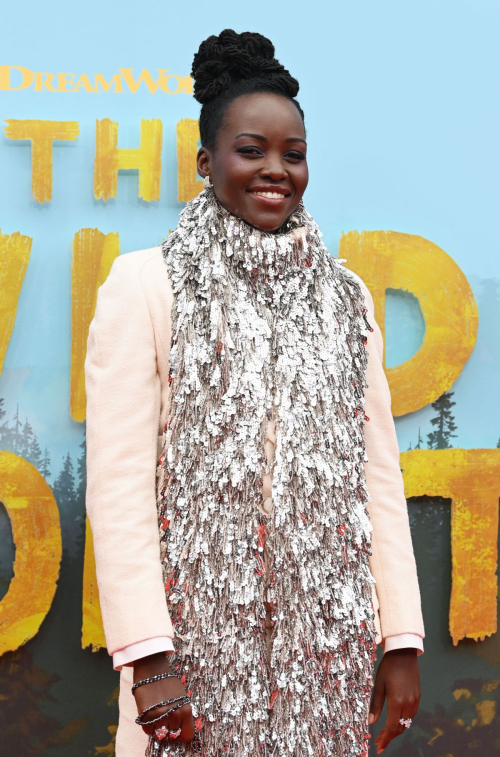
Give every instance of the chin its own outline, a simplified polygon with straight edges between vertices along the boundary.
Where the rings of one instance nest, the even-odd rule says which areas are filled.
[[[263,231],[273,232],[274,231],[278,229],[282,224],[283,223],[280,223],[276,224],[251,224],[253,225],[257,228]]]
[[[278,213],[276,209],[258,209],[256,213],[256,207],[248,207],[248,204],[243,202],[237,203],[227,203],[221,202],[221,205],[234,215],[240,218],[252,226],[263,231],[267,231],[271,232],[277,230],[295,210],[296,204],[287,210],[280,208]]]
[[[277,219],[275,218],[264,218],[260,217],[256,218],[248,217],[244,219],[250,224],[263,231],[274,231],[281,227],[287,218],[289,214],[284,216]]]

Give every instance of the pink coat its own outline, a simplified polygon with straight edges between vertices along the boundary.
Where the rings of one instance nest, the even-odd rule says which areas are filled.
[[[161,451],[161,437],[171,399],[168,379],[173,291],[160,246],[120,255],[113,263],[109,276],[99,289],[95,313],[89,331],[85,371],[87,399],[87,485],[86,504],[93,534],[100,601],[108,652],[112,654],[138,642],[174,636],[165,598],[159,552],[156,506],[156,464]],[[372,554],[369,565],[375,580],[373,598],[379,642],[405,633],[424,637],[419,588],[399,458],[399,450],[391,409],[391,398],[383,367],[383,345],[381,333],[375,321],[372,295],[358,276],[366,301],[368,320],[374,330],[369,334],[367,375],[365,441],[369,461],[365,466],[372,527]],[[132,668],[121,668],[120,721],[117,738],[117,757],[143,754],[147,737],[133,719],[137,713],[131,689]],[[267,453],[274,439],[274,428],[268,427]],[[264,480],[264,496],[270,496],[270,480]],[[418,646],[398,639],[398,646]]]

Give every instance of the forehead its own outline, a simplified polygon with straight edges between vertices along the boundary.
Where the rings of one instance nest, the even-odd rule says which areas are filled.
[[[304,127],[301,116],[295,104],[286,97],[271,93],[253,93],[240,96],[230,103],[226,111],[223,122],[219,131],[218,137],[224,140],[228,139],[233,140],[239,133],[246,132],[259,134],[270,140],[281,138],[296,137],[305,138]]]

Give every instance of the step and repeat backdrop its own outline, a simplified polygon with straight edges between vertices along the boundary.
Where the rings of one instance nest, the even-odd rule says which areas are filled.
[[[51,1],[10,5],[3,13],[0,65],[0,710],[1,754],[54,757],[113,756],[119,677],[105,648],[93,556],[92,534],[85,514],[86,461],[84,364],[87,336],[98,291],[117,255],[159,244],[176,225],[179,211],[202,187],[195,168],[199,107],[192,95],[191,62],[201,40],[227,27],[260,32],[273,39],[279,58],[301,82],[299,100],[306,113],[311,178],[304,202],[321,227],[329,250],[360,275],[371,290],[385,342],[385,368],[390,387],[422,595],[426,635],[420,663],[423,693],[419,715],[410,731],[390,745],[387,753],[406,757],[488,755],[500,748],[500,643],[497,628],[498,517],[500,489],[500,404],[497,397],[500,362],[500,262],[498,242],[499,101],[495,98],[500,12],[494,1],[330,2],[271,4],[256,0],[253,5],[145,2],[62,4]]]

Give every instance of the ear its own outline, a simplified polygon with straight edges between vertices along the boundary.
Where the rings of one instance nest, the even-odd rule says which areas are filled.
[[[203,178],[211,175],[212,163],[212,158],[210,150],[202,146],[197,153],[197,173]]]

